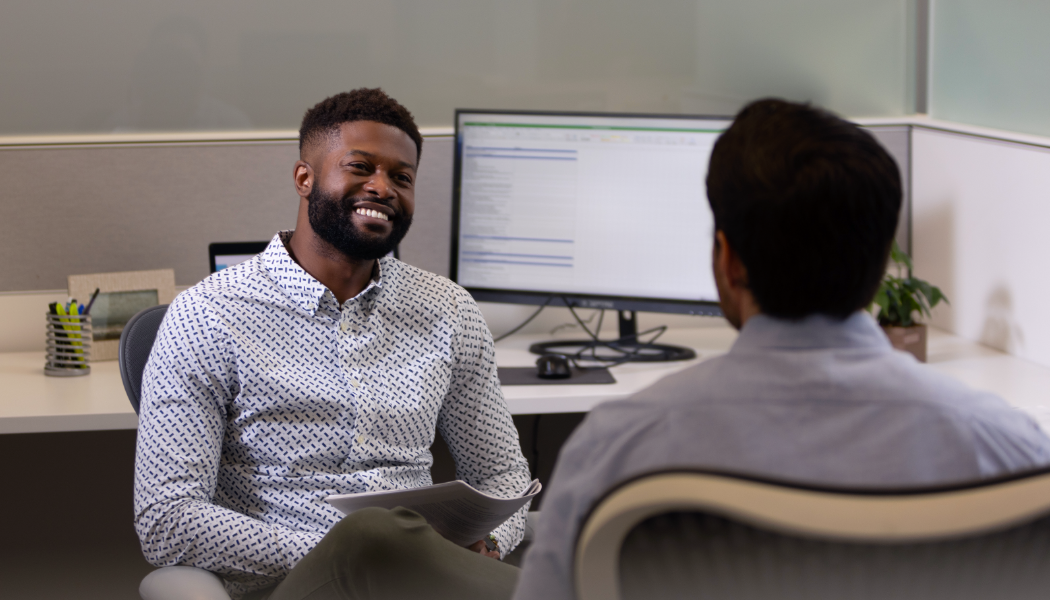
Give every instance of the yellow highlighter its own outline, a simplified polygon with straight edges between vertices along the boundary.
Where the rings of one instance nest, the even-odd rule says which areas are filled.
[[[81,339],[80,333],[71,333],[75,331],[78,332],[81,330],[79,324],[74,324],[74,319],[59,319],[63,323],[63,329],[67,331],[66,337],[73,339]],[[77,305],[74,299],[70,304],[68,312],[62,303],[57,303],[56,308],[58,316],[77,315]],[[82,343],[78,341],[70,341],[69,344],[75,347],[82,347]],[[74,348],[75,353],[80,355],[84,354],[82,348]],[[85,365],[77,365],[78,368],[83,368]]]

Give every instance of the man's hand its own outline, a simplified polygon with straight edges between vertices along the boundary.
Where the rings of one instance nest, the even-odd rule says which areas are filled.
[[[486,556],[494,558],[498,560],[500,559],[500,554],[498,550],[489,550],[486,544],[486,540],[481,539],[467,547],[469,550],[474,551]]]

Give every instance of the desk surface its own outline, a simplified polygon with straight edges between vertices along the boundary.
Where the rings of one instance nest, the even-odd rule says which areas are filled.
[[[20,433],[121,429],[134,429],[137,425],[137,418],[126,396],[116,361],[92,362],[90,375],[75,377],[50,377],[43,374],[45,356],[43,352],[25,352],[21,353],[0,353],[0,433]]]
[[[136,428],[137,420],[125,395],[116,361],[93,362],[91,375],[72,378],[56,378],[43,376],[44,353],[0,353],[0,434]],[[618,383],[606,385],[571,385],[505,386],[504,393],[512,414],[526,414],[588,411],[599,403],[628,397],[669,374],[726,351],[737,334],[721,321],[712,320],[707,327],[670,330],[660,340],[664,342],[692,347],[699,354],[696,360],[673,363],[625,364],[611,369]],[[975,388],[991,391],[1034,416],[1046,430],[1050,432],[1050,369],[937,330],[930,330],[928,357],[931,367],[957,378]],[[512,336],[497,345],[497,364],[508,367],[533,365],[536,357],[528,353],[527,346],[550,336]]]

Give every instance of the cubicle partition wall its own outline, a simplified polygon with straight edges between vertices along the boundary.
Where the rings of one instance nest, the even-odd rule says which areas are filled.
[[[298,155],[296,138],[287,133],[283,139],[251,140],[98,143],[90,144],[12,144],[0,147],[0,255],[18,259],[0,261],[0,292],[65,289],[68,274],[174,268],[177,286],[193,285],[209,274],[207,247],[210,242],[268,240],[276,230],[294,228],[298,202],[292,183],[292,167]],[[405,262],[447,276],[450,234],[453,140],[445,131],[432,130],[425,136],[416,191],[416,217],[400,253]],[[907,126],[879,125],[870,129],[898,160],[906,180],[909,166]]]
[[[294,131],[269,139],[197,140],[158,142],[100,142],[71,144],[31,143],[0,145],[0,257],[0,292],[65,289],[68,274],[174,268],[178,286],[193,285],[209,274],[207,246],[210,242],[268,240],[277,230],[294,228],[299,200],[292,185],[292,168],[299,155]],[[440,252],[448,243],[452,145],[450,136],[426,136],[417,185],[417,220],[402,249],[405,259],[429,270],[447,271],[447,258]]]
[[[1050,235],[1046,234],[1050,218],[1050,139],[959,125],[933,123],[912,128],[913,214],[913,251],[915,274],[940,286],[952,303],[934,310],[932,325],[1050,368],[1050,284],[1045,265],[1050,255]]]
[[[0,351],[42,349],[43,325],[24,313],[63,295],[68,274],[174,267],[178,286],[192,285],[208,274],[208,242],[268,239],[278,229],[294,227],[297,200],[290,180],[298,144],[290,132],[284,138],[65,144],[11,144],[0,147],[0,257]],[[920,119],[864,120],[865,125],[898,160],[905,183],[905,203],[898,240],[913,252],[916,274],[942,287],[952,302],[935,310],[933,325],[1050,367],[1050,317],[1043,307],[1050,299],[1050,286],[1040,274],[1042,256],[1050,256],[1050,238],[1040,228],[1050,220],[1050,139]],[[401,248],[403,260],[430,271],[447,275],[448,263],[453,142],[448,130],[428,130],[417,185],[417,217]],[[493,331],[508,329],[523,313],[517,306],[483,306]]]
[[[43,347],[42,327],[28,314],[63,296],[68,274],[174,268],[178,287],[195,284],[209,274],[207,247],[210,242],[268,240],[276,230],[294,227],[298,200],[292,185],[292,167],[298,156],[295,132],[280,132],[251,138],[210,134],[211,139],[196,139],[184,134],[159,143],[145,136],[60,138],[29,138],[0,145],[0,256],[14,258],[0,262],[0,351],[37,350]],[[447,276],[450,235],[453,140],[448,130],[426,129],[416,192],[416,218],[400,249],[402,260],[426,270]],[[869,128],[897,159],[907,182],[910,163],[908,125],[875,123]],[[494,306],[485,308],[493,331],[508,329],[523,316],[516,306]],[[898,238],[908,247],[907,207]],[[549,328],[557,324],[541,318],[533,326]]]

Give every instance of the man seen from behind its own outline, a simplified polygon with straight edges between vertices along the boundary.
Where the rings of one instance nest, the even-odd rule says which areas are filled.
[[[725,318],[741,332],[729,352],[666,378],[626,401],[603,404],[592,411],[563,448],[547,492],[534,544],[525,557],[516,600],[567,600],[574,597],[573,548],[584,518],[605,492],[628,479],[652,472],[677,468],[709,470],[818,486],[888,488],[967,482],[1048,465],[1050,441],[1031,418],[988,393],[975,391],[893,349],[866,309],[883,275],[899,218],[902,190],[897,164],[869,133],[823,110],[779,100],[760,100],[745,107],[712,149],[706,187],[716,229],[712,265]]]

